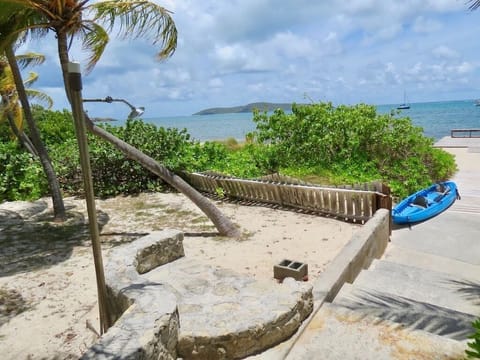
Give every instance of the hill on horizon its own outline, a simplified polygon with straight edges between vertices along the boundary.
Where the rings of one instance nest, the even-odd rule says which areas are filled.
[[[280,103],[260,102],[256,102],[245,105],[232,107],[218,107],[205,109],[193,114],[194,115],[211,115],[215,114],[238,113],[251,113],[255,109],[262,111],[273,111],[279,108],[284,109],[282,110],[290,111],[292,107],[292,103]]]

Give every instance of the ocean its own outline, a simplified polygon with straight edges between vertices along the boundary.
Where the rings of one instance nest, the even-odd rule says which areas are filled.
[[[480,128],[480,106],[475,106],[474,100],[463,100],[459,101],[430,102],[422,103],[410,103],[410,109],[401,110],[400,117],[409,117],[415,125],[422,127],[425,135],[438,140],[445,136],[450,136],[450,129],[467,128]],[[253,115],[249,113],[237,113],[233,114],[198,115],[142,118],[145,122],[168,128],[185,128],[194,139],[202,141],[232,138],[243,141],[247,133],[255,130],[255,125],[252,120]],[[390,113],[399,104],[377,105],[378,113]]]

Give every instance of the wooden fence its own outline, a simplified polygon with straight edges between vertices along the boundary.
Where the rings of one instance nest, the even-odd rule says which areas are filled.
[[[302,182],[292,178],[276,176],[271,176],[256,180],[246,180],[210,173],[185,173],[181,176],[197,190],[211,194],[222,195],[230,198],[271,204],[314,212],[335,217],[347,221],[364,223],[373,216],[377,209],[384,208],[391,210],[392,204],[390,190],[386,185],[377,182],[350,186],[334,187],[320,186]]]

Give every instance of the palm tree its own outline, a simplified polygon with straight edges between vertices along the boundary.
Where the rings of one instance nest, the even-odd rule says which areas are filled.
[[[118,26],[120,37],[149,37],[153,44],[160,44],[160,51],[156,54],[159,60],[165,59],[173,54],[176,48],[177,30],[168,10],[150,1],[124,0],[115,1],[111,0],[100,1],[89,4],[90,0],[60,0],[56,1],[38,0],[3,0],[9,3],[21,4],[28,11],[34,10],[36,14],[35,18],[31,17],[31,24],[21,30],[46,29],[55,31],[57,39],[59,55],[67,97],[70,99],[68,77],[69,47],[75,37],[79,37],[89,56],[87,67],[88,71],[92,69],[100,58],[109,40],[108,33]],[[88,130],[94,134],[109,142],[131,159],[135,160],[154,173],[176,189],[184,194],[202,210],[215,225],[221,235],[235,237],[239,237],[240,233],[237,227],[225,216],[220,212],[216,206],[187,183],[180,177],[150,157],[103,129],[95,125],[85,113]],[[106,28],[100,25],[105,24]]]
[[[0,95],[2,100],[3,112],[3,117],[0,113],[0,122],[7,120],[10,126],[12,132],[24,147],[33,155],[37,157],[39,156],[29,137],[23,132],[24,124],[24,117],[19,104],[18,94],[15,85],[11,69],[5,56],[0,56]],[[16,60],[23,69],[31,65],[40,64],[44,62],[45,58],[43,55],[35,53],[26,53],[28,54],[17,55]],[[50,109],[53,105],[53,99],[44,93],[34,89],[28,88],[26,92],[29,98],[41,101]],[[28,78],[24,79],[24,85],[29,86],[35,82],[38,78],[38,73],[30,72]]]
[[[14,46],[19,39],[19,34],[14,31],[21,26],[22,17],[14,16],[15,12],[15,6],[8,6],[8,4],[2,4],[2,9],[0,19],[0,53],[4,53],[7,59],[12,75],[25,118],[30,131],[30,136],[34,147],[47,178],[52,199],[55,221],[64,221],[66,218],[65,208],[58,180],[50,158],[46,148],[41,140],[40,133],[33,118],[27,94],[18,64],[15,57]]]

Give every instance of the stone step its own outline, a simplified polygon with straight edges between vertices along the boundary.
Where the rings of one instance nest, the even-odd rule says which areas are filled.
[[[460,359],[464,357],[465,343],[438,336],[417,330],[408,329],[388,320],[365,315],[359,312],[331,304],[326,303],[316,314],[303,333],[297,341],[286,358],[288,360],[295,360],[326,359],[332,360],[377,359],[387,360],[392,359]]]
[[[179,356],[186,359],[207,359],[242,358],[265,350],[287,339],[294,333],[313,310],[313,297],[311,285],[287,277],[281,284],[273,280],[258,280],[252,277],[236,273],[228,269],[210,266],[190,258],[184,257],[158,267],[143,275],[146,283],[161,284],[170,287],[177,298],[180,324],[177,349]]]
[[[478,294],[479,282],[475,278],[459,277],[457,276],[395,263],[383,260],[375,260],[372,264],[369,270],[363,271],[360,274],[355,280],[355,285],[370,289],[389,293],[393,295],[405,297],[416,301],[448,308],[457,311],[475,315],[480,314],[480,302]]]
[[[384,260],[423,269],[447,273],[453,276],[468,278],[475,274],[480,274],[480,266],[449,258],[442,256],[427,253],[420,251],[413,250],[407,247],[404,247],[399,244],[389,244],[382,258]]]
[[[388,292],[357,285],[345,284],[334,300],[334,304],[342,306],[359,314],[365,317],[372,317],[400,324],[411,330],[421,330],[439,336],[460,341],[464,341],[470,335],[474,332],[472,322],[476,319],[476,315],[468,314],[443,307],[416,300],[406,297],[392,294]]]

